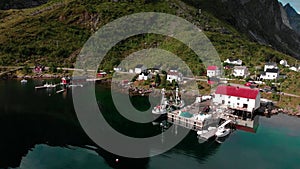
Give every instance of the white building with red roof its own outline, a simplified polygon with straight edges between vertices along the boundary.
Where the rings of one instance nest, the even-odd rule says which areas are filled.
[[[260,94],[259,90],[256,89],[246,88],[238,86],[231,86],[221,85],[217,87],[215,94],[213,97],[213,101],[215,104],[228,106],[228,108],[245,111],[249,112],[253,112],[260,107]]]
[[[219,77],[221,72],[218,66],[208,66],[207,69],[207,76],[210,77]]]

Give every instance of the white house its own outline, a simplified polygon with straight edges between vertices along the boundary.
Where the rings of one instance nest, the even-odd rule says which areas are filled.
[[[208,66],[207,69],[207,76],[210,77],[216,77],[220,76],[221,72],[219,68],[216,66]]]
[[[143,64],[140,64],[136,65],[136,66],[134,70],[135,73],[138,74],[142,73],[143,71],[147,69]]]
[[[145,72],[141,72],[138,77],[137,80],[147,80],[152,78],[152,75],[150,73],[143,71]]]
[[[269,62],[265,64],[264,67],[264,71],[265,73],[267,69],[278,69],[277,64],[273,62]]]
[[[286,66],[284,67],[289,67],[289,66],[286,60],[282,60],[278,63],[281,65]]]
[[[264,80],[274,80],[278,78],[279,76],[279,69],[275,68],[271,69],[268,69],[260,75],[260,78]]]
[[[177,82],[182,81],[182,74],[180,72],[176,71],[177,72],[171,71],[169,71],[167,75],[167,79],[170,83],[171,82],[174,80]]]
[[[215,93],[213,97],[213,103],[220,105],[224,105],[227,106],[232,109],[245,111],[248,112],[253,112],[260,107],[260,94],[259,90],[255,89],[248,88],[236,86],[229,86],[221,85],[219,86],[218,86]]]
[[[242,60],[238,59],[229,58],[225,60],[224,63],[232,64],[237,65],[242,65]]]
[[[290,67],[289,70],[295,71],[299,71],[298,70],[297,68],[293,66],[294,67]]]
[[[120,72],[124,70],[123,68],[119,67],[115,67],[112,69],[116,72]]]
[[[245,66],[234,66],[233,73],[234,76],[237,77],[245,77],[249,75],[249,72],[247,67]]]

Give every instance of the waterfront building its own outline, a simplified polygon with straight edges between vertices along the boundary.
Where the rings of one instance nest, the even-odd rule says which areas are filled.
[[[213,96],[213,103],[219,105],[224,105],[231,109],[243,111],[252,113],[260,107],[260,94],[259,90],[255,89],[247,88],[239,86],[231,86],[221,85],[219,86],[218,86],[214,95]]]

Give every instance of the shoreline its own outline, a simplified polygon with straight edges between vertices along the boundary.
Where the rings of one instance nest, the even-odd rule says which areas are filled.
[[[25,75],[22,76],[18,75],[11,75],[1,76],[2,81],[3,80],[12,79],[52,79],[50,78],[56,79],[61,78],[67,76],[72,76],[69,74],[54,74],[47,73],[43,74]],[[294,112],[291,110],[287,108],[283,108],[275,106],[273,109],[267,111],[269,112],[262,113],[262,116],[266,116],[267,117],[279,114],[283,114],[291,116],[300,118],[300,112]],[[113,90],[119,92],[127,94],[129,89],[119,84],[115,83],[112,86],[112,78],[109,78],[102,81],[95,82],[95,84],[102,85],[106,87],[107,88],[113,88]],[[161,89],[153,88],[151,93],[143,94],[145,95],[139,94],[133,94],[130,96],[147,96],[151,95],[157,97],[159,97],[161,93],[160,94]],[[186,92],[182,95],[189,98],[197,97],[197,95],[192,92]]]

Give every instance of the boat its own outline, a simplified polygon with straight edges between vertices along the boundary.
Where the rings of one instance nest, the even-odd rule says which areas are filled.
[[[27,83],[27,80],[26,79],[22,79],[21,82],[23,84]]]
[[[184,99],[183,101],[181,98],[180,96],[179,98],[179,90],[180,89],[176,88],[175,100],[172,105],[174,107],[176,108],[174,109],[182,109],[185,105]]]
[[[155,106],[152,111],[153,114],[158,115],[166,114],[167,113],[168,105],[168,101],[165,97],[165,89],[163,88],[161,92],[162,93],[162,97],[161,100],[160,105]]]
[[[226,127],[226,125],[231,123],[232,122],[231,120],[227,120],[227,121],[223,123],[223,124],[219,126],[217,132],[215,133],[216,137],[221,138],[219,137],[224,137],[230,134],[231,130],[231,129]]]

